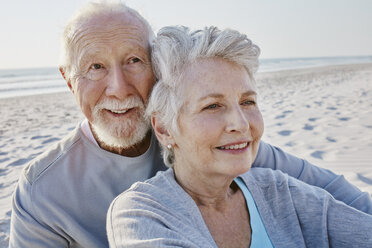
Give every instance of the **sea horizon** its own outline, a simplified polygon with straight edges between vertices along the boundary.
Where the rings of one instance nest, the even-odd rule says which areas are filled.
[[[60,74],[57,66],[49,67],[22,68],[6,69],[0,69],[0,98],[6,98],[20,96],[35,95],[48,93],[65,92],[69,90],[65,82]],[[267,72],[297,69],[336,65],[349,64],[372,63],[372,55],[370,56],[345,56],[323,57],[307,57],[285,58],[263,58],[259,60],[260,64],[258,72]]]

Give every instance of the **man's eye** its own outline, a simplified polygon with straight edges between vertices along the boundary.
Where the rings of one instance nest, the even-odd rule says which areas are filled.
[[[85,77],[89,79],[95,81],[102,79],[106,75],[108,70],[105,68],[103,64],[98,63],[94,63],[90,65],[89,70],[86,72]]]
[[[96,70],[102,69],[103,67],[101,64],[95,63],[96,64],[92,64],[90,68]]]

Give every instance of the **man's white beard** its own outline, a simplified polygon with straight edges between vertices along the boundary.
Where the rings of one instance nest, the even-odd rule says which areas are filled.
[[[99,140],[109,146],[120,148],[128,148],[142,141],[145,137],[150,128],[150,122],[146,120],[144,116],[145,108],[144,104],[138,96],[134,97],[131,97],[121,102],[107,99],[98,103],[95,107],[92,114],[93,118],[92,127]],[[130,113],[130,118],[120,121],[112,121],[113,118],[105,119],[103,113],[104,109],[115,110],[129,109],[132,108],[136,108],[130,111],[135,111],[135,113]]]

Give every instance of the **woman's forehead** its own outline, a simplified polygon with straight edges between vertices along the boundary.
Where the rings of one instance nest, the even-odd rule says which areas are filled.
[[[181,79],[181,83],[187,88],[191,88],[195,89],[202,88],[206,89],[210,88],[212,90],[213,88],[245,86],[254,89],[254,84],[251,79],[248,73],[243,66],[237,64],[221,58],[209,58],[207,59],[199,59],[194,62],[186,66],[182,75]]]
[[[249,92],[254,92],[254,96],[257,91],[254,82],[252,81],[244,67],[223,59],[218,58],[216,59],[204,59],[196,62],[186,68],[182,78],[180,84],[184,105],[189,105],[190,107],[195,104],[202,103],[211,99],[221,99],[225,98],[234,99],[239,99]]]

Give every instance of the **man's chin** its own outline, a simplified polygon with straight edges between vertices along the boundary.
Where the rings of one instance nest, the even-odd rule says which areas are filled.
[[[150,129],[150,127],[144,123],[141,123],[134,127],[130,128],[127,127],[123,132],[120,131],[124,129],[122,128],[113,129],[112,127],[101,127],[92,125],[93,133],[98,143],[102,146],[102,144],[107,147],[119,148],[124,149],[131,147],[145,139],[146,135]]]

